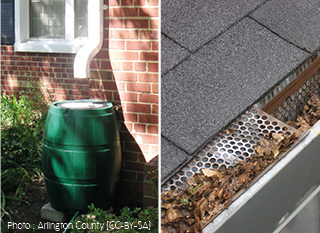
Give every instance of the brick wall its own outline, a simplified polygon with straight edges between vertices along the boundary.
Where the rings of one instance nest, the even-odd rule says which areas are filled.
[[[13,45],[1,45],[1,77],[2,91],[7,93],[18,92],[26,85],[28,77],[34,80],[39,81],[50,91],[56,100],[77,99],[87,98],[108,100],[123,107],[116,113],[119,121],[123,157],[121,177],[116,202],[120,205],[142,205],[143,201],[144,171],[145,164],[159,153],[158,138],[158,54],[159,28],[159,13],[158,0],[104,0],[109,7],[104,12],[104,39],[102,48],[92,61],[90,65],[90,79],[73,79],[73,68],[74,54],[28,53],[14,52]]]

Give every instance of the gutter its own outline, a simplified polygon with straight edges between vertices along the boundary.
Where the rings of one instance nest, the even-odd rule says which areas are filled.
[[[74,64],[74,78],[81,78],[81,79],[90,77],[90,63],[93,57],[98,53],[101,48],[103,40],[103,0],[89,0],[88,3],[88,39],[84,46],[79,50],[75,57]]]

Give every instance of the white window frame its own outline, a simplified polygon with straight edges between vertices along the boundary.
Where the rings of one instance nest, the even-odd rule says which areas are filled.
[[[66,39],[38,39],[30,38],[29,7],[29,0],[15,0],[15,42],[14,47],[15,51],[22,52],[35,52],[58,53],[77,53],[79,50],[88,40],[87,38],[74,38],[74,0],[66,0],[66,5],[65,9],[66,13],[66,21],[65,19],[66,27]],[[89,8],[93,1],[88,0],[88,7]]]

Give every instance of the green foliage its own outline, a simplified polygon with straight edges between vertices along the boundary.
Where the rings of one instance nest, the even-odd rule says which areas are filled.
[[[38,83],[28,80],[27,85],[17,96],[13,94],[10,96],[4,93],[1,96],[1,186],[2,204],[1,208],[2,224],[4,224],[4,219],[11,220],[11,216],[6,209],[6,205],[5,200],[10,200],[28,203],[24,200],[25,192],[32,183],[33,177],[39,175],[39,171],[41,166],[41,148],[44,128],[49,105],[52,100],[49,93],[47,100],[42,94]],[[15,193],[13,197],[5,196],[3,192],[10,193]]]
[[[32,168],[39,167],[41,163],[41,147],[43,134],[47,113],[49,108],[49,104],[52,99],[47,100],[42,94],[39,86],[36,82],[28,81],[27,86],[24,90],[19,93],[19,100],[14,94],[10,96],[3,93],[1,97],[1,145],[2,169],[11,167],[11,163],[5,163],[8,161],[12,161],[27,169]]]
[[[71,233],[86,232],[90,226],[91,227],[90,232],[101,232],[101,226],[103,232],[158,232],[158,209],[151,207],[143,210],[137,207],[132,210],[128,207],[125,207],[120,210],[120,215],[108,214],[104,211],[99,208],[95,208],[93,204],[87,207],[89,208],[89,213],[81,218],[80,220],[73,220],[72,222],[73,228]],[[80,227],[85,226],[87,227]]]
[[[151,187],[154,192],[158,193],[158,168],[156,168],[156,169],[152,171],[147,173],[145,177],[145,180],[150,183],[151,183]]]

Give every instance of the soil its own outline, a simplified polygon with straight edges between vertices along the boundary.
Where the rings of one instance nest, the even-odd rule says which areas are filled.
[[[15,229],[9,229],[9,232],[15,232],[19,233],[28,232],[34,232],[32,229],[23,229],[23,223],[28,224],[28,223],[32,226],[38,226],[40,222],[42,225],[50,221],[41,218],[40,213],[42,206],[49,202],[46,191],[44,180],[43,179],[38,181],[34,181],[32,186],[26,192],[24,198],[29,204],[29,205],[25,203],[11,200],[7,199],[6,202],[6,209],[10,214],[12,218],[13,223],[16,223]],[[36,230],[35,232],[63,232],[61,231],[56,231],[53,229],[40,229],[42,230]],[[12,193],[7,196],[14,196],[14,193]],[[6,224],[8,224],[7,219]],[[16,229],[19,227],[21,229]],[[4,232],[3,230],[0,232]]]

